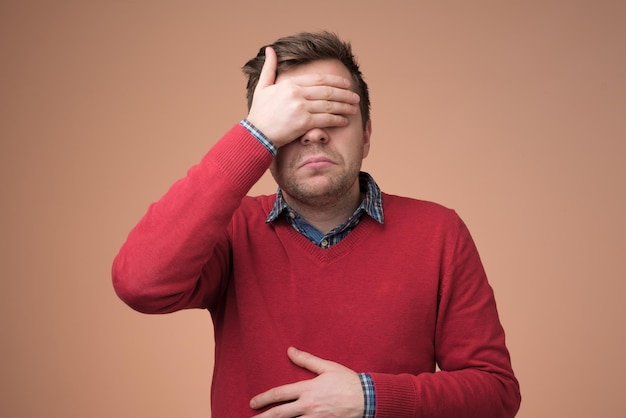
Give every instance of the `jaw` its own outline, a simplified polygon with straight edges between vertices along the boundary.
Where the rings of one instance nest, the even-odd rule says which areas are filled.
[[[324,171],[313,173],[309,173],[305,176],[290,176],[287,178],[278,178],[277,182],[288,204],[297,210],[297,207],[307,206],[308,208],[322,211],[329,210],[338,206],[351,205],[355,199],[359,199],[360,191],[358,177],[358,170],[355,174],[343,172],[340,174]]]

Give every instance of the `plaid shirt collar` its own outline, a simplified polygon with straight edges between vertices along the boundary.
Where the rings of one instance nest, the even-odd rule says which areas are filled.
[[[353,223],[353,219],[357,219],[363,211],[382,225],[384,222],[384,216],[382,202],[382,194],[380,189],[371,175],[365,172],[360,172],[359,176],[360,188],[363,193],[365,193],[365,197],[359,206],[355,211],[351,217],[346,223]],[[266,222],[272,222],[277,219],[280,214],[291,210],[285,201],[282,192],[279,187],[276,194],[276,199],[267,219]]]

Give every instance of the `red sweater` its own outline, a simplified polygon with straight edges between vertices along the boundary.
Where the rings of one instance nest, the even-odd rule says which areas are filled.
[[[256,413],[248,407],[250,398],[272,387],[312,377],[311,373],[292,364],[285,354],[290,345],[358,371],[372,374],[376,393],[376,417],[514,417],[520,402],[519,386],[512,370],[492,291],[469,232],[455,212],[432,203],[383,194],[385,221],[383,226],[367,216],[343,241],[328,249],[320,249],[294,230],[286,221],[265,222],[276,196],[247,197],[247,193],[270,165],[272,158],[264,147],[238,124],[149,210],[133,230],[113,263],[113,283],[119,296],[134,309],[147,313],[162,313],[191,308],[208,308],[214,323],[216,348],[211,402],[213,418],[249,417]],[[442,371],[435,372],[436,362]]]

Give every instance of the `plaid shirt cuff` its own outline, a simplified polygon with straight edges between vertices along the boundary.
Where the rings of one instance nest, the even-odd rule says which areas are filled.
[[[375,414],[376,404],[376,398],[374,384],[372,379],[370,375],[365,373],[359,373],[359,376],[361,383],[364,395],[364,411],[363,418],[374,418]]]
[[[275,157],[277,154],[277,149],[265,135],[246,119],[243,119],[240,123],[240,125],[247,129],[266,149]]]

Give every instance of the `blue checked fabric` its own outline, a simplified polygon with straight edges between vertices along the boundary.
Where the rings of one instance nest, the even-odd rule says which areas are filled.
[[[379,223],[384,223],[384,216],[382,204],[382,193],[372,177],[369,173],[361,172],[359,178],[361,191],[365,194],[365,198],[346,222],[335,228],[325,235],[311,225],[296,212],[288,206],[283,197],[281,190],[277,190],[275,203],[266,221],[271,223],[283,214],[290,223],[295,229],[317,245],[323,248],[328,248],[338,243],[344,238],[358,225],[362,214],[367,214]]]

